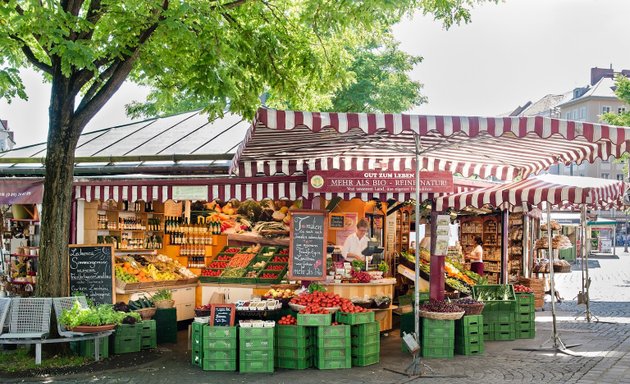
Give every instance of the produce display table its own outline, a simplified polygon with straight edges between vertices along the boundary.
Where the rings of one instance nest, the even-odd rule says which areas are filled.
[[[205,304],[208,303],[213,293],[221,293],[225,294],[226,302],[233,303],[239,300],[249,300],[254,296],[260,296],[267,292],[271,287],[270,285],[260,284],[230,284],[208,283],[200,283],[201,291],[201,303]]]
[[[358,297],[362,298],[366,296],[370,297],[375,296],[389,296],[393,301],[394,286],[397,280],[393,278],[388,278],[366,283],[334,283],[326,282],[322,283],[327,289],[330,292],[338,294],[342,297],[350,299],[354,297]],[[376,309],[375,318],[380,324],[380,331],[386,331],[392,329],[392,310],[398,307],[394,306],[382,310]]]

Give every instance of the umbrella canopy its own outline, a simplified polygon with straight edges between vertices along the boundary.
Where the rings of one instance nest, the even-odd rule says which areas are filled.
[[[468,206],[479,208],[487,204],[496,207],[506,208],[527,205],[541,207],[543,202],[563,207],[585,204],[593,208],[608,207],[618,205],[623,205],[622,200],[626,184],[622,181],[585,177],[550,175],[540,175],[528,179],[512,183],[507,183],[480,190],[440,197],[436,198],[436,210],[441,211],[450,208],[460,210]]]
[[[553,164],[592,161],[598,158],[617,157],[627,151],[630,134],[629,128],[539,117],[487,117],[432,116],[397,114],[330,113],[284,111],[261,108],[235,155],[230,170],[240,176],[271,175],[280,174],[291,175],[309,170],[368,170],[378,168],[396,171],[415,169],[415,135],[420,135],[420,168],[431,171],[444,170],[468,176],[477,175],[483,178],[492,176],[502,180],[511,180],[517,177],[525,178],[546,169]]]

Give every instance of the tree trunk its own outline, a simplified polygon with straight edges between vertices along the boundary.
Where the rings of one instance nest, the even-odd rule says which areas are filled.
[[[73,119],[74,109],[74,99],[70,92],[71,82],[63,76],[55,76],[53,80],[49,117],[50,118],[46,159],[46,174],[44,184],[43,209],[41,223],[41,247],[39,261],[38,282],[35,295],[45,297],[53,297],[66,296],[70,293],[68,287],[69,274],[68,243],[70,232],[70,224],[72,197],[72,186],[75,151],[78,140],[83,127],[75,126]]]

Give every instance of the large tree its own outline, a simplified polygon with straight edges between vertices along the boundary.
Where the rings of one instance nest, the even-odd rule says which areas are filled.
[[[616,84],[615,94],[621,101],[630,106],[630,79],[622,75],[618,75],[615,82]],[[602,116],[603,120],[610,124],[630,127],[630,109],[622,113],[612,113],[614,112],[607,113]],[[624,168],[626,175],[629,175],[627,161],[630,157],[625,153],[619,160],[626,162],[626,164]]]
[[[482,0],[374,0],[352,1],[325,0],[22,0],[0,0],[0,97],[25,97],[18,69],[29,65],[46,75],[51,87],[42,223],[41,250],[37,295],[56,296],[67,294],[67,255],[70,226],[71,194],[75,149],[80,135],[86,125],[127,79],[160,90],[164,102],[181,98],[191,102],[204,101],[211,116],[229,110],[251,117],[259,103],[258,96],[267,90],[276,98],[306,109],[315,108],[351,80],[349,47],[359,46],[382,33],[406,14],[418,9],[434,15],[447,26],[470,19],[468,9]]]

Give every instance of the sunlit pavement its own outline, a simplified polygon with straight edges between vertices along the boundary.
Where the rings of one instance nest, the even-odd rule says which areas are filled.
[[[580,344],[570,349],[576,356],[539,349],[551,347],[550,340],[552,325],[549,296],[546,297],[545,310],[536,312],[536,339],[485,343],[485,354],[474,356],[457,356],[453,359],[422,359],[433,371],[426,369],[423,377],[409,377],[389,370],[404,371],[411,361],[411,357],[401,351],[400,339],[397,331],[381,338],[381,364],[360,368],[323,371],[312,369],[302,371],[280,370],[273,374],[246,374],[203,371],[190,365],[190,354],[186,350],[186,331],[180,332],[179,344],[162,347],[163,357],[153,362],[122,370],[35,379],[0,380],[4,383],[24,382],[75,383],[269,383],[449,383],[630,383],[630,255],[623,253],[623,248],[618,248],[618,258],[595,259],[594,267],[589,270],[591,279],[591,312],[595,316],[590,324],[582,314],[585,306],[576,304],[576,297],[581,288],[581,272],[577,270],[567,274],[556,274],[556,286],[564,300],[557,304],[557,327],[561,341],[568,345]]]

